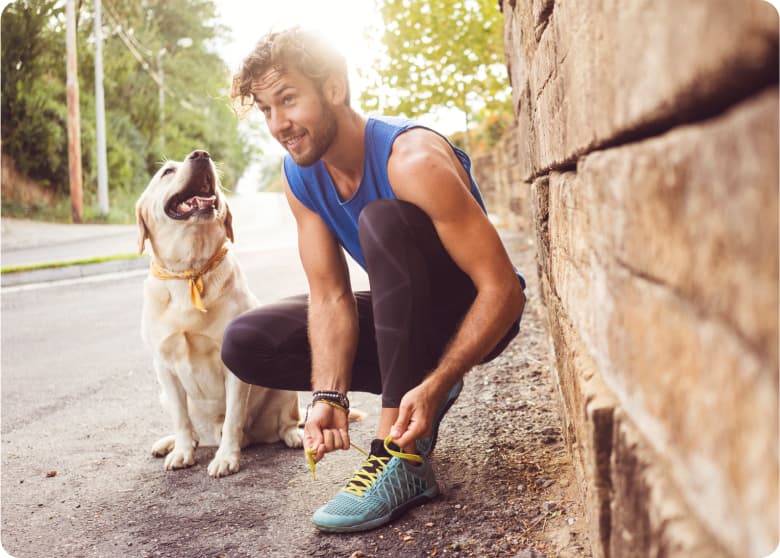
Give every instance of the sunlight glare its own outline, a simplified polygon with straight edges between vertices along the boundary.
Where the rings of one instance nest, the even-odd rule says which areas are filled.
[[[221,18],[221,22],[232,30],[233,40],[219,50],[232,72],[236,70],[245,56],[249,54],[261,36],[270,31],[283,29],[295,25],[321,32],[331,44],[345,56],[348,64],[350,81],[356,93],[361,90],[361,82],[357,72],[357,68],[366,69],[371,68],[380,47],[377,29],[381,29],[381,16],[375,9],[372,1],[362,0],[332,0],[326,3],[319,0],[299,0],[295,2],[241,2],[234,0],[225,0],[216,2]]]

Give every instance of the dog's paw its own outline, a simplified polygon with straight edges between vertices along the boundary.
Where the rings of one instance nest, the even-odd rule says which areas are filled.
[[[213,477],[217,478],[229,475],[238,472],[240,467],[240,451],[222,450],[220,447],[208,467],[208,474]]]
[[[175,437],[171,435],[162,438],[153,444],[151,452],[154,457],[163,457],[170,453],[173,449],[175,445]]]
[[[299,427],[295,426],[296,427],[290,427],[282,432],[282,438],[284,442],[288,447],[295,448],[300,448],[303,446],[303,442],[302,431]]]
[[[196,461],[195,459],[194,444],[192,444],[182,450],[179,446],[174,447],[172,451],[166,456],[164,467],[167,470],[179,469],[188,467],[194,465]]]

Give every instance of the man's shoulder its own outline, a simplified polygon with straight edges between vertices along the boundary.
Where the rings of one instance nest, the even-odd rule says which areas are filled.
[[[417,159],[421,157],[425,158],[435,154],[444,154],[448,152],[450,147],[449,141],[437,132],[429,128],[422,126],[414,126],[405,130],[396,137],[393,143],[391,155],[391,159],[406,159],[410,158]]]
[[[377,127],[387,127],[404,129],[405,128],[416,125],[415,121],[401,116],[385,115],[374,115],[369,117],[368,118],[368,122]]]

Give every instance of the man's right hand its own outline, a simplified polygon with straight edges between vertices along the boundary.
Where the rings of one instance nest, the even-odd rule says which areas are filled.
[[[323,402],[317,402],[310,408],[304,430],[303,444],[305,450],[311,450],[314,461],[318,462],[328,452],[338,449],[349,449],[350,443],[348,429],[348,413],[340,408],[334,407]]]

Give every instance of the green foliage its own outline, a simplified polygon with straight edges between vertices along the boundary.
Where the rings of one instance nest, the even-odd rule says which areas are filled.
[[[502,36],[503,19],[496,0],[433,0],[424,2],[415,0],[375,0],[385,22],[385,29],[381,39],[386,51],[374,69],[376,73],[373,83],[361,96],[362,104],[369,110],[403,114],[410,117],[420,116],[438,108],[456,108],[464,113],[466,122],[477,120],[478,114],[510,113],[510,89],[504,60]]]
[[[109,191],[113,214],[115,200],[119,200],[122,211],[129,210],[125,220],[132,220],[131,206],[124,201],[137,197],[161,162],[168,158],[180,160],[195,148],[207,149],[219,164],[224,185],[231,188],[258,151],[241,133],[228,102],[229,68],[214,51],[214,45],[225,37],[227,30],[218,24],[213,0],[146,0],[142,2],[102,1],[103,61]],[[2,128],[3,152],[14,160],[19,170],[62,196],[68,192],[67,130],[64,2],[60,0],[18,0],[2,11]],[[78,63],[85,215],[93,214],[85,204],[93,199],[97,187],[95,113],[94,55],[95,51],[93,2],[78,2]],[[161,81],[165,95],[162,115],[159,98]]]
[[[42,2],[19,2],[9,5],[3,12],[1,24],[2,50],[0,61],[2,131],[3,150],[14,158],[19,170],[57,191],[67,191],[67,148],[64,58],[64,39],[60,40],[58,35],[65,32],[60,27],[60,18],[64,16],[57,1]]]

